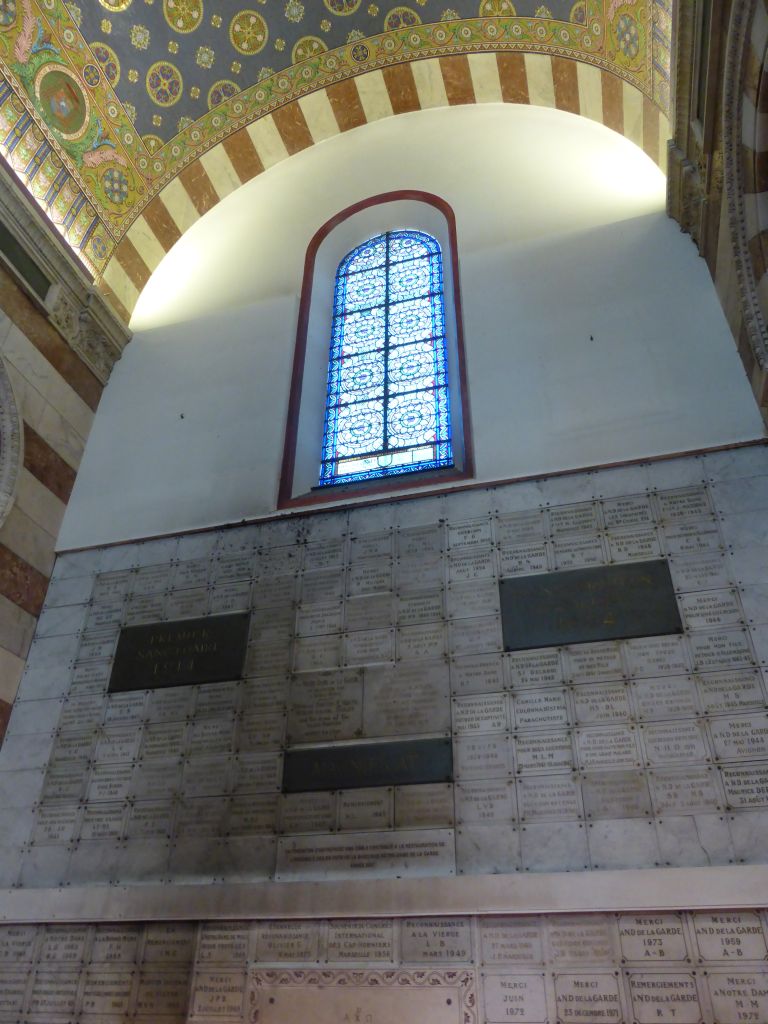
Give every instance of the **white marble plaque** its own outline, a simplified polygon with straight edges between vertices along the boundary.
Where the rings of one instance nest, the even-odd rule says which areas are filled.
[[[168,596],[166,606],[167,615],[170,620],[178,620],[186,618],[195,618],[203,616],[208,612],[209,591],[201,588],[174,592]]]
[[[252,972],[250,1002],[259,1024],[283,1024],[287,1021],[310,1021],[314,1024],[401,1024],[405,1021],[428,1021],[433,1024],[474,1024],[476,997],[471,972],[450,971],[442,977],[439,971],[417,972],[398,970],[389,973],[333,970],[323,972],[320,979],[308,971],[296,972],[293,978],[290,972]]]
[[[393,626],[394,616],[394,603],[391,594],[377,594],[356,598],[348,598],[345,604],[344,613],[345,628],[349,631],[366,630]]]
[[[696,679],[702,710],[707,714],[720,714],[745,710],[762,705],[766,703],[759,672],[752,669],[742,669],[734,671],[699,675]]]
[[[603,515],[606,530],[610,530],[622,527],[639,526],[654,522],[654,515],[649,498],[645,495],[633,495],[604,500],[602,503]]]
[[[501,693],[458,698],[454,698],[452,702],[452,716],[453,732],[458,734],[467,733],[500,732],[508,729],[507,706],[507,696]]]
[[[129,839],[164,839],[170,837],[172,828],[173,805],[166,801],[142,801],[134,802],[130,807],[128,818],[125,827],[125,837]]]
[[[485,974],[483,983],[486,1019],[489,1023],[514,1020],[546,1024],[547,1016],[545,979],[542,974]]]
[[[644,817],[650,816],[651,804],[646,779],[641,772],[617,771],[619,772],[585,774],[582,784],[582,790],[586,817],[597,820],[602,819],[606,820]]]
[[[653,677],[686,674],[689,669],[688,657],[682,637],[668,636],[637,639],[628,641],[625,645],[631,674],[637,677]]]
[[[305,548],[304,553],[303,567],[305,572],[314,570],[329,569],[343,564],[345,551],[345,541],[340,539],[308,543]]]
[[[751,715],[728,717],[713,717],[710,721],[710,728],[717,758],[724,760],[744,760],[757,757],[761,758],[768,755],[768,716],[763,713]]]
[[[729,632],[713,633],[693,633],[689,638],[695,670],[703,672],[720,669],[732,669],[755,663],[746,630],[738,630]]]
[[[639,719],[644,720],[656,720],[683,717],[693,717],[698,714],[695,685],[691,676],[672,676],[655,679],[636,680],[633,685],[633,693]]]
[[[497,781],[465,781],[454,786],[455,811],[457,823],[465,825],[478,824],[494,825],[514,822],[516,815],[515,784],[511,781],[501,780]]]
[[[377,558],[358,562],[349,567],[347,579],[347,596],[358,596],[392,590],[392,564],[389,558]]]
[[[52,925],[47,925],[43,934],[42,942],[38,954],[38,961],[42,964],[79,964],[84,960],[86,943],[88,938],[88,926]]]
[[[494,549],[489,545],[483,544],[450,553],[448,561],[448,579],[451,584],[460,582],[495,577],[495,568]]]
[[[385,920],[381,921],[374,919],[355,919],[351,920],[332,920],[328,922],[326,957],[327,962],[380,962],[389,963],[394,960],[394,922]]]
[[[187,723],[184,721],[174,721],[157,724],[148,723],[144,728],[141,749],[141,758],[154,758],[159,757],[170,758],[180,758],[186,749]]]
[[[763,807],[768,805],[768,765],[762,764],[754,764],[741,767],[724,767],[720,770],[728,804],[736,808]]]
[[[206,797],[202,798],[190,798],[180,802],[175,812],[174,837],[177,841],[198,838],[210,838],[222,836],[224,832],[226,815],[228,809],[226,800],[216,797]]]
[[[116,598],[123,598],[127,593],[133,574],[128,571],[115,572],[98,574],[94,579],[92,595],[94,605],[100,605],[105,604]],[[177,569],[177,575],[181,567],[180,565]]]
[[[209,570],[211,564],[208,559],[194,559],[177,563],[175,569],[172,584],[174,590],[178,590],[190,588],[203,588],[207,586]]]
[[[187,760],[183,767],[183,789],[185,796],[190,797],[217,796],[228,791],[230,786],[229,777],[233,758],[223,755],[210,755]],[[266,757],[271,755],[260,755]]]
[[[358,788],[339,792],[338,807],[339,828],[344,831],[380,830],[391,828],[393,823],[393,805],[394,793],[391,787]]]
[[[694,924],[697,943],[701,957],[710,961],[765,960],[768,953],[759,914],[755,912],[741,911],[741,912],[709,913],[700,912],[694,915]]]
[[[393,551],[393,538],[391,530],[357,535],[350,537],[350,561],[355,562],[365,559],[391,558]]]
[[[496,520],[496,539],[501,546],[511,545],[529,538],[543,536],[545,531],[544,515],[541,510],[528,511],[508,514],[499,514]]]
[[[398,556],[402,559],[409,559],[415,557],[433,556],[439,554],[444,549],[444,527],[437,525],[429,525],[410,528],[401,528],[397,535],[397,548]]]
[[[687,556],[673,557],[669,559],[670,569],[675,589],[681,592],[701,591],[711,589],[721,589],[727,587],[731,582],[729,570],[724,551],[703,556]]]
[[[657,531],[649,526],[639,528],[627,529],[609,533],[607,538],[611,559],[617,562],[639,559],[650,560],[661,557],[661,547]]]
[[[258,710],[252,710],[242,716],[238,725],[236,746],[239,751],[244,752],[274,749],[279,749],[283,742],[285,730],[285,716],[282,712],[271,714]]]
[[[562,684],[564,676],[559,650],[546,650],[542,651],[520,652],[506,655],[505,657],[511,688],[516,689],[521,689]]]
[[[246,979],[245,971],[221,970],[196,970],[192,985],[191,1008],[192,1019],[208,1020],[222,1016],[239,1019],[242,1013],[245,996]]]
[[[280,830],[282,834],[327,833],[333,831],[336,824],[336,794],[324,792],[310,793],[284,794],[281,799],[280,820]]]
[[[151,691],[148,700],[148,718],[152,725],[166,721],[183,721],[191,712],[191,708],[194,691],[192,687],[174,687],[166,689]]]
[[[721,807],[713,770],[706,767],[691,767],[684,770],[664,771],[654,771],[649,774],[654,810],[657,815],[711,813],[718,811]]]
[[[662,529],[666,551],[670,556],[693,555],[720,550],[722,546],[720,534],[717,522],[713,517],[694,522],[668,523]]]
[[[278,840],[276,879],[281,880],[301,880],[367,877],[451,875],[455,873],[454,833],[452,829],[431,829],[427,830],[408,830],[401,833],[346,833],[341,835],[292,837]]]
[[[448,589],[447,596],[448,615],[452,618],[458,618],[495,615],[500,614],[499,593],[498,585],[495,580],[484,580],[461,584],[451,584]]]
[[[13,968],[9,969],[2,967],[0,971],[0,1020],[7,1021],[15,1021],[22,1018],[24,1002],[29,980],[29,971],[25,968]]]
[[[515,727],[519,730],[550,728],[561,726],[568,726],[570,717],[565,691],[561,689],[543,689],[517,693],[512,700]]]
[[[517,734],[514,740],[514,756],[517,769],[520,773],[548,770],[570,769],[574,767],[572,744],[570,735],[566,730],[556,732],[538,732]]]
[[[499,691],[504,687],[503,659],[499,654],[491,654],[452,659],[450,667],[451,690],[455,695]]]
[[[231,966],[244,965],[248,958],[250,922],[220,922],[214,921],[202,923],[200,930],[196,959],[197,963],[222,963]]]
[[[80,979],[79,973],[72,971],[54,971],[36,971],[28,1004],[27,1020],[36,1024],[48,1024],[52,1020],[68,1019],[75,1011],[77,993]]]
[[[596,535],[576,535],[570,536],[556,537],[552,543],[554,558],[555,568],[559,570],[605,564],[606,556],[601,538]]]
[[[226,754],[232,750],[234,738],[234,713],[213,718],[193,719],[190,724],[187,736],[187,749],[189,757],[195,757],[207,754]]]
[[[316,961],[319,956],[320,925],[318,921],[264,921],[259,927],[256,944],[255,959],[264,962],[287,962]]]
[[[633,1014],[638,1024],[655,1024],[664,1019],[684,1024],[697,1024],[702,1017],[695,976],[691,973],[650,973],[630,972],[628,977]]]
[[[520,816],[520,821],[555,820],[574,820],[581,817],[580,784],[571,774],[536,776],[520,779],[517,784]]]
[[[566,668],[567,677],[574,683],[621,679],[624,674],[620,646],[615,642],[574,645],[565,648]]]
[[[233,797],[230,803],[226,826],[227,834],[233,836],[243,836],[261,834],[271,834],[276,832],[277,818],[277,794],[268,794],[250,794],[246,796]]]
[[[418,592],[400,596],[397,603],[397,621],[399,626],[410,626],[433,622],[440,622],[444,617],[444,598],[443,591],[439,589],[434,591]]]
[[[502,576],[510,576],[542,572],[546,572],[550,567],[550,560],[548,552],[548,546],[544,540],[535,539],[509,546],[501,547],[499,554],[499,563]]]
[[[237,757],[235,764],[234,793],[239,794],[255,792],[265,792],[278,789],[282,770],[282,756],[275,754],[265,754],[261,755],[242,755]]]
[[[569,1022],[620,1022],[623,1018],[617,978],[611,973],[555,974],[555,993],[558,1019],[565,1024]]]
[[[340,571],[332,570],[309,573],[305,572],[301,578],[300,598],[302,605],[328,604],[340,601],[343,595],[344,575]]]
[[[689,518],[700,518],[711,514],[711,506],[706,488],[702,487],[693,487],[677,490],[659,491],[656,497],[661,515],[665,521],[676,521]]]
[[[328,634],[337,634],[341,632],[342,614],[342,605],[339,601],[328,605],[302,605],[297,614],[296,634],[300,637],[307,637]]]
[[[400,786],[395,788],[395,828],[410,828],[451,827],[454,823],[454,797],[452,784],[439,783],[433,784]]]
[[[91,963],[135,963],[138,955],[138,946],[140,934],[140,926],[112,924],[98,926],[95,930],[90,953]]]
[[[442,917],[438,918],[405,918],[401,926],[401,957],[404,962],[416,963],[439,962],[469,962],[471,958],[471,926],[470,919],[465,917],[457,918]]]
[[[406,661],[442,658],[446,652],[446,631],[443,623],[430,623],[426,624],[402,627],[397,630],[397,658]]]
[[[15,964],[30,963],[34,960],[34,953],[41,930],[31,925],[11,925],[0,928],[0,965],[6,966]]]
[[[104,972],[91,970],[86,972],[81,1002],[81,1008],[84,1013],[119,1014],[128,1014],[130,1007],[133,988],[133,978],[130,970]]]
[[[678,722],[649,724],[641,727],[640,732],[644,746],[646,762],[651,766],[681,764],[704,761],[708,753],[702,723],[694,720],[682,720]]]
[[[126,600],[122,597],[106,600],[95,600],[88,612],[85,629],[86,633],[110,631],[121,624],[123,620],[123,613]]]
[[[386,629],[362,630],[349,633],[345,636],[343,648],[344,654],[344,663],[349,666],[373,664],[394,661],[395,655],[395,629]],[[416,630],[423,629],[428,629],[432,627],[409,627]]]
[[[399,560],[396,573],[398,593],[439,588],[445,584],[445,566],[441,556],[428,555]]]
[[[133,775],[130,795],[135,798],[169,798],[181,789],[181,765],[179,761],[158,760],[156,761],[142,761],[136,768]]]
[[[162,1015],[167,1015],[174,1019],[186,1015],[189,986],[189,978],[186,971],[168,971],[152,970],[142,971],[139,981],[135,1005],[137,1014],[153,1015],[162,1020]]]
[[[366,671],[363,720],[365,736],[409,735],[446,731],[450,729],[450,705],[448,693],[448,665],[444,662],[425,662],[412,665],[400,665],[396,668],[373,668]]]
[[[292,644],[280,643],[282,644],[262,644],[252,645],[247,648],[244,670],[244,675],[248,677],[268,677],[282,675],[291,668]],[[305,660],[309,661],[312,651],[304,652]],[[296,641],[307,644],[311,641]]]
[[[629,961],[685,961],[687,953],[682,917],[678,914],[624,914],[619,917],[619,934],[622,956]]]
[[[78,696],[70,696],[62,706],[58,724],[58,728],[62,733],[75,732],[90,732],[100,725],[104,714],[105,703],[101,693],[89,693]]]
[[[591,725],[610,724],[627,721],[631,716],[631,711],[627,686],[623,683],[584,684],[574,687],[572,697],[576,724]]]
[[[288,700],[288,678],[284,675],[266,676],[247,680],[241,686],[241,706],[243,710],[260,708],[264,709],[275,710],[286,705]]]
[[[725,973],[711,972],[706,979],[717,1024],[761,1024],[768,1019],[768,982],[763,973],[738,971]]]
[[[105,693],[111,670],[111,662],[104,660],[80,663],[75,666],[72,673],[72,680],[69,694],[96,693],[94,692]]]
[[[478,736],[465,736],[454,740],[454,770],[456,777],[463,779],[490,779],[507,777],[511,769],[507,737],[501,734]]]
[[[577,730],[577,745],[580,767],[586,770],[609,768],[622,768],[639,767],[639,756],[636,733],[632,726],[614,725],[610,726],[587,728]]]
[[[508,917],[480,917],[479,929],[481,960],[487,964],[543,964],[542,929],[541,918],[520,916]]]
[[[341,662],[341,636],[330,635],[321,637],[297,639],[294,645],[294,670],[298,672],[307,671],[315,671],[339,667]],[[270,665],[270,673],[276,669]]]
[[[502,651],[501,621],[498,616],[456,620],[452,621],[449,627],[449,639],[450,653],[455,657],[472,654],[498,651]]]
[[[112,840],[121,838],[123,831],[123,822],[126,810],[126,805],[122,803],[113,804],[108,803],[94,805],[87,805],[84,811],[80,831],[80,840]]]
[[[35,843],[42,845],[67,843],[72,840],[79,826],[80,814],[80,806],[72,804],[42,804],[37,811],[36,821],[32,837]]]
[[[264,578],[252,587],[252,601],[254,609],[261,609],[274,606],[288,606],[293,603],[296,592],[296,577],[291,575]],[[333,597],[309,596],[307,592],[307,576],[303,578],[302,601],[313,601],[332,600]],[[341,597],[339,574],[335,573],[325,574],[327,579],[335,581],[335,597]]]
[[[698,593],[683,594],[679,598],[679,602],[686,626],[690,629],[707,629],[742,624],[743,614],[737,592],[730,590],[711,590]]]
[[[549,521],[551,533],[576,533],[593,531],[599,528],[598,512],[596,503],[585,503],[557,506],[549,509]]]

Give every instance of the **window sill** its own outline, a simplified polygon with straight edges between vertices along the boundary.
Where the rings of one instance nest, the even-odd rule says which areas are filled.
[[[337,503],[350,499],[362,497],[379,497],[402,491],[422,490],[426,488],[439,488],[444,484],[472,479],[473,475],[470,470],[453,466],[438,470],[419,471],[362,481],[314,486],[311,490],[302,494],[293,496],[278,503],[277,508],[281,509]]]

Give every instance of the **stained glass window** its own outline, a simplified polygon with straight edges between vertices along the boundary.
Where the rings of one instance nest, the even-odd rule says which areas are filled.
[[[329,485],[453,466],[449,389],[447,375],[442,257],[438,240],[422,231],[404,230],[383,233],[356,248],[341,261],[336,276],[320,485]]]

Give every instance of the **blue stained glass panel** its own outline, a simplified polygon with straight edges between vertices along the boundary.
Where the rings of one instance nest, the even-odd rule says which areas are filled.
[[[396,231],[377,236],[350,252],[337,268],[320,485],[335,484],[453,465],[445,340],[445,326],[441,255],[438,241],[422,231]]]

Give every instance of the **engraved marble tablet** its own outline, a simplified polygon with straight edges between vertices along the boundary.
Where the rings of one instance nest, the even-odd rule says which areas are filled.
[[[536,917],[503,917],[494,916],[480,918],[480,932],[481,958],[485,963],[538,964],[543,962],[542,931],[541,919]]]
[[[647,763],[652,766],[667,764],[678,764],[703,761],[708,753],[703,733],[703,724],[692,719],[677,722],[649,724],[641,727],[641,732]]]
[[[362,727],[362,710],[363,690],[362,673],[357,671],[330,673],[317,673],[295,676],[291,685],[287,732],[291,743],[348,739],[360,734]]]
[[[456,819],[459,824],[485,824],[489,825],[511,823],[516,817],[515,789],[514,782],[501,779],[497,781],[464,781],[454,786],[455,807]]]
[[[500,548],[499,554],[500,568],[502,575],[509,576],[541,572],[545,572],[551,567],[547,543],[543,540],[530,540],[526,542]]]
[[[279,839],[278,844],[276,880],[300,880],[372,877],[450,875],[455,874],[455,848],[453,829],[438,829],[418,830],[414,829],[396,833],[348,833],[324,836],[302,836]]]
[[[764,714],[711,718],[710,727],[717,758],[724,760],[742,760],[757,757],[762,758],[768,756],[768,716]]]
[[[606,683],[594,685],[586,684],[575,687],[572,694],[576,724],[610,724],[628,720],[631,716],[627,686],[621,683]]]
[[[737,592],[727,590],[713,590],[709,591],[681,595],[679,600],[686,624],[689,629],[702,629],[741,624],[743,617],[743,613]]]
[[[728,803],[734,807],[761,807],[768,806],[768,765],[762,764],[755,764],[742,766],[737,768],[733,767],[722,768],[721,773]]]
[[[571,737],[566,730],[556,732],[537,732],[517,734],[514,740],[514,755],[518,772],[530,772],[553,769],[570,769],[574,767]]]
[[[603,543],[599,535],[594,534],[555,537],[552,542],[555,568],[559,570],[569,570],[582,567],[602,565],[606,560]]]
[[[506,661],[510,682],[513,689],[554,685],[563,683],[563,669],[559,650],[553,651],[534,651],[508,655]]]
[[[331,962],[374,962],[379,961],[388,963],[394,960],[394,921],[380,921],[373,919],[354,919],[352,920],[333,920],[328,922],[328,927],[326,961]]]
[[[591,773],[583,777],[582,788],[585,812],[588,818],[599,819],[618,819],[650,816],[651,804],[646,779],[641,772],[618,771],[607,773]]]
[[[471,923],[469,918],[441,918],[407,918],[403,920],[401,932],[401,955],[404,962],[438,962],[442,961],[467,962],[471,959]]]
[[[504,579],[499,582],[505,650],[516,650],[585,642],[682,632],[682,626],[667,561],[657,560]]]
[[[697,944],[702,957],[707,960],[716,960],[732,961],[737,958],[747,960],[764,960],[768,954],[759,915],[757,912],[743,911],[719,913],[698,913],[693,917]]]
[[[693,633],[689,638],[695,668],[700,671],[723,669],[734,669],[741,666],[754,664],[753,653],[745,630],[734,630],[729,632]]]
[[[121,631],[109,684],[109,693],[152,688],[215,682],[239,677],[242,673],[250,616],[248,612],[145,626],[127,627]]]
[[[658,505],[663,519],[670,521],[676,521],[688,518],[699,518],[710,514],[712,510],[707,491],[705,487],[697,486],[678,490],[660,491],[657,496]]]
[[[743,1024],[745,1017],[753,1024],[768,1020],[768,985],[762,972],[738,970],[725,973],[711,971],[706,979],[717,1024]]]
[[[570,717],[564,689],[552,689],[534,690],[516,694],[513,699],[514,719],[516,729],[521,730],[549,728],[568,725]]]
[[[484,979],[486,1020],[491,1024],[517,1020],[535,1022],[545,1022],[547,1018],[545,981],[541,974],[505,974],[499,975],[487,974]]]
[[[683,674],[687,673],[690,667],[683,637],[663,636],[631,640],[624,645],[627,655],[631,675],[638,677],[652,677]]]
[[[475,778],[482,779],[505,778],[510,770],[510,755],[507,737],[504,733],[478,736],[462,736],[455,740],[455,762],[456,774],[461,780]]]
[[[731,672],[708,673],[697,676],[696,682],[703,711],[708,714],[718,714],[748,710],[766,703],[759,673],[752,669],[742,669]]]
[[[394,791],[392,787],[374,787],[340,791],[338,802],[339,828],[344,831],[380,830],[392,828],[393,814]]]
[[[634,1017],[638,1024],[655,1024],[660,1020],[666,1019],[685,1024],[698,1024],[702,1016],[694,973],[664,974],[639,973],[629,972],[630,993]]]
[[[410,735],[422,733],[447,732],[450,728],[449,676],[448,665],[443,661],[425,661],[416,663],[401,663],[395,668],[370,668],[365,672],[363,721],[365,734],[369,736]]]
[[[499,691],[504,688],[504,677],[502,656],[496,654],[479,655],[453,659],[450,666],[450,674],[451,690],[455,695]]]
[[[432,1024],[467,1024],[475,1021],[476,996],[473,972],[449,971],[410,972],[402,969],[388,972],[345,971],[336,969],[320,973],[306,970],[280,973],[251,971],[250,1005],[259,1024],[284,1024],[288,1022],[310,1021],[314,1024],[402,1024],[406,1021],[428,1021]]]
[[[420,786],[404,786],[395,788],[395,828],[407,828],[449,827],[454,825],[454,802],[453,785],[449,783],[442,783]]]
[[[531,511],[498,515],[496,522],[496,535],[498,543],[502,546],[514,544],[532,537],[541,537],[544,533],[544,517],[542,511],[535,510]]]
[[[661,557],[661,547],[657,531],[651,527],[643,527],[617,531],[608,534],[607,538],[612,561],[622,561],[638,559],[647,560]]]
[[[638,526],[653,522],[654,518],[653,512],[649,498],[644,495],[637,495],[604,500],[603,505],[603,516],[606,530],[622,527]]]
[[[350,745],[292,750],[286,751],[283,779],[283,792],[296,793],[337,789],[452,781],[452,754],[450,741],[446,739],[433,739]]]
[[[574,820],[581,817],[580,787],[578,782],[570,773],[560,775],[546,775],[521,778],[518,782],[518,790],[521,821],[550,820]]]
[[[706,767],[691,767],[684,769],[649,772],[654,810],[657,815],[710,813],[720,810],[720,798],[717,792],[713,770]]]
[[[313,921],[290,920],[286,921],[265,921],[260,925],[257,937],[255,959],[269,962],[296,961],[312,961],[318,959],[320,931],[319,922]]]
[[[622,1020],[622,1011],[617,978],[611,973],[590,973],[589,975],[579,974],[555,974],[555,991],[558,1019],[565,1024],[574,1021],[595,1021],[618,1022]]]
[[[504,693],[457,698],[453,699],[452,707],[453,733],[484,732],[495,732],[503,731],[508,728],[507,709],[507,698]]]
[[[336,824],[336,795],[328,792],[311,792],[308,793],[284,794],[281,799],[280,822],[280,831],[285,834],[326,833],[333,831]]]
[[[684,717],[694,717],[698,712],[695,687],[691,676],[674,676],[657,679],[637,680],[632,687],[639,718],[645,720],[665,719]]]
[[[614,921],[605,914],[590,914],[588,915],[555,915],[545,918],[547,930],[550,959],[568,963],[613,963],[616,954],[614,939]]]
[[[577,743],[580,767],[587,770],[612,767],[627,768],[639,766],[639,757],[635,732],[632,726],[612,725],[614,726],[596,727],[577,730]]]
[[[651,960],[685,961],[687,953],[682,916],[678,914],[624,914],[619,917],[619,936],[622,954],[626,960],[643,962]]]

